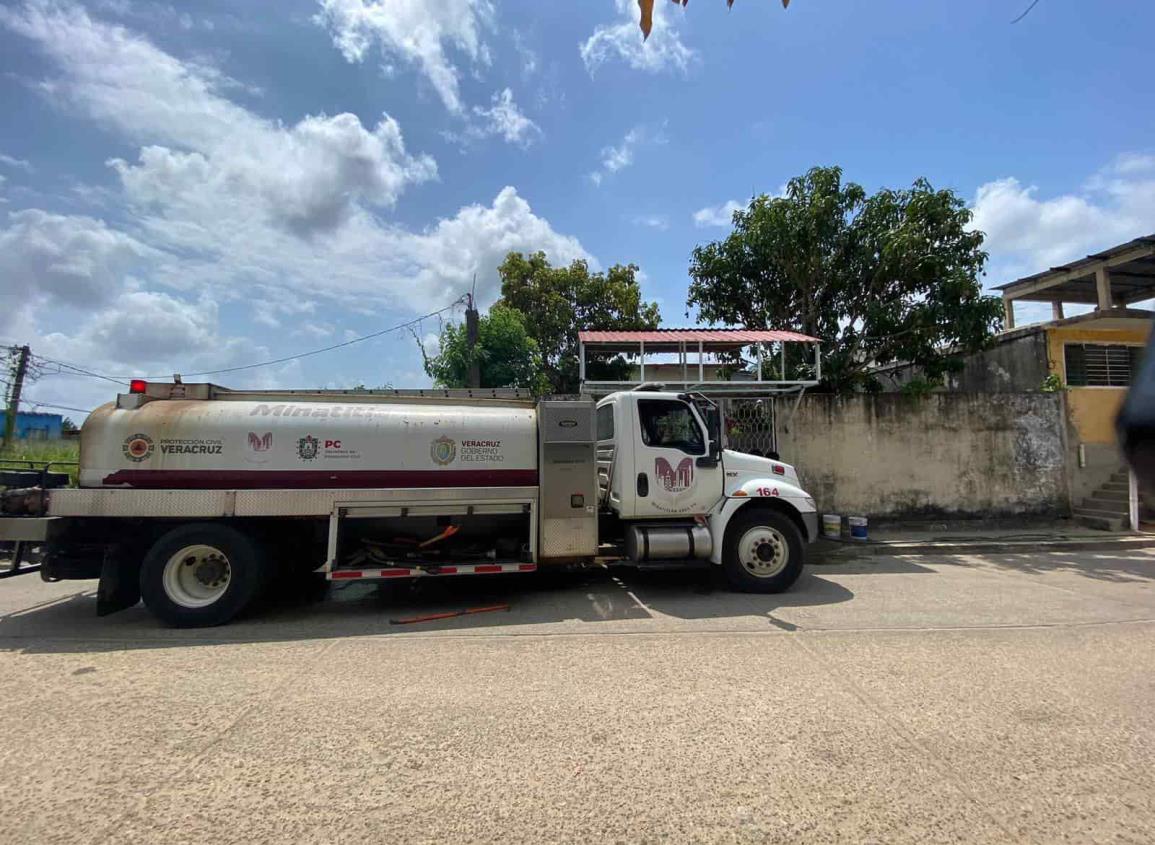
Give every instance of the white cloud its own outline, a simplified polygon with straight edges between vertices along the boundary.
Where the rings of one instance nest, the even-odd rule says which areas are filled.
[[[288,126],[265,119],[228,98],[234,87],[210,68],[176,59],[134,32],[96,20],[77,6],[35,2],[23,8],[0,8],[0,25],[33,40],[52,60],[55,76],[40,88],[67,112],[143,144],[133,161],[112,160],[121,190],[108,192],[102,207],[122,221],[120,230],[91,217],[64,217],[33,209],[12,214],[0,234],[0,285],[14,305],[0,304],[0,321],[20,321],[21,329],[63,321],[47,304],[88,304],[66,335],[76,342],[73,360],[86,360],[102,337],[98,323],[115,303],[134,305],[141,314],[168,309],[171,338],[185,338],[179,354],[164,336],[143,332],[144,346],[131,350],[135,361],[147,358],[146,345],[188,370],[207,368],[187,364],[227,352],[240,360],[242,347],[215,329],[219,308],[243,302],[260,325],[297,327],[319,302],[325,320],[335,324],[342,312],[378,313],[388,305],[412,314],[432,310],[456,299],[477,274],[479,297],[494,297],[498,283],[496,268],[507,250],[543,250],[556,262],[589,256],[577,240],[557,232],[510,186],[501,190],[490,204],[471,204],[417,232],[379,216],[413,183],[434,177],[433,159],[406,153],[398,124],[387,116],[369,130],[354,115],[310,116]],[[496,121],[511,133],[523,132],[500,107],[513,99],[498,96]],[[196,322],[189,310],[211,309],[208,322]]]
[[[4,330],[26,319],[32,309],[39,307],[90,309],[110,301],[122,288],[126,279],[155,265],[163,255],[128,235],[110,228],[101,221],[89,217],[57,215],[34,209],[9,213],[7,226],[0,228],[0,329]]]
[[[635,0],[615,0],[616,23],[599,25],[591,36],[579,45],[580,55],[591,77],[605,63],[622,60],[631,68],[651,73],[670,72],[686,73],[699,59],[697,52],[685,45],[676,26],[670,23],[668,4],[660,1],[654,5],[653,26],[649,38],[644,41],[638,25],[639,10]]]
[[[89,217],[59,215],[31,209],[9,214],[8,225],[0,229],[0,332],[31,344],[35,354],[80,365],[91,371],[105,373],[147,372],[210,369],[269,357],[267,349],[246,339],[221,335],[218,303],[206,293],[192,300],[169,293],[139,289],[143,279],[173,258]],[[71,375],[48,374],[29,391],[36,401],[91,408],[110,397],[110,383]],[[44,313],[56,317],[56,323],[72,326],[68,331],[40,329]],[[274,374],[253,374],[252,379],[268,378]]]
[[[529,205],[510,185],[498,193],[491,206],[473,205],[461,209],[454,217],[442,220],[422,236],[404,238],[398,245],[418,269],[412,278],[418,289],[439,292],[438,302],[446,302],[463,290],[477,272],[478,298],[483,302],[496,296],[500,281],[496,269],[509,251],[543,250],[553,263],[568,263],[577,258],[591,259],[578,240],[555,232],[547,221],[535,215]]]
[[[514,101],[511,89],[507,88],[493,95],[491,106],[487,108],[476,106],[472,109],[472,118],[462,133],[447,132],[442,134],[449,140],[467,142],[493,136],[499,136],[508,142],[526,148],[536,141],[542,134],[540,127],[523,113]]]
[[[1155,156],[1122,155],[1113,163],[1091,177],[1079,192],[1039,199],[1037,187],[1024,185],[1012,177],[991,181],[979,187],[972,206],[974,214],[972,227],[986,233],[985,247],[992,255],[989,274],[996,285],[1040,271],[1155,231]]]
[[[521,61],[521,71],[523,79],[528,79],[536,73],[539,67],[539,58],[537,54],[526,42],[526,38],[519,30],[513,29],[511,35],[512,44]]]
[[[695,225],[700,228],[713,227],[725,227],[731,224],[733,212],[747,208],[745,204],[735,200],[730,200],[720,205],[703,207],[693,213],[692,218]]]
[[[215,349],[219,360],[228,360],[221,352],[244,342],[237,339],[226,340],[218,335],[219,313],[217,302],[207,298],[189,301],[161,292],[128,290],[121,293],[84,325],[81,331],[70,337],[55,336],[49,345],[75,361],[100,360],[119,363],[173,361]]]
[[[650,215],[637,215],[632,218],[632,222],[637,225],[659,230],[666,230],[669,226],[669,220],[666,215],[656,214]]]
[[[481,118],[484,126],[489,133],[500,135],[505,141],[525,147],[532,143],[541,133],[540,127],[533,121],[524,115],[513,100],[513,95],[508,87],[493,96],[492,106],[488,109],[473,107],[474,114]]]
[[[28,339],[35,354],[81,366],[88,371],[122,378],[133,375],[166,378],[177,371],[185,374],[241,366],[274,357],[266,347],[245,337],[232,337],[222,332],[219,305],[207,296],[191,299],[158,292],[125,290],[73,331],[34,332]],[[80,377],[66,367],[56,374],[48,363],[43,365],[44,374],[28,391],[37,402],[52,402],[79,408],[93,408],[110,399],[119,388],[105,380]],[[271,367],[230,373],[226,380],[233,387],[268,388],[302,383],[299,361]]]
[[[27,160],[20,159],[0,152],[0,164],[15,169],[20,169],[29,172],[33,171],[31,165]]]
[[[489,54],[481,33],[493,26],[494,8],[488,0],[353,0],[319,0],[321,10],[315,19],[329,31],[334,44],[349,62],[362,62],[372,45],[376,44],[387,58],[396,58],[417,66],[433,86],[447,109],[455,113],[464,113],[459,86],[459,71],[448,55],[449,47],[461,53],[475,64],[489,64]]]
[[[398,124],[387,116],[370,132],[354,116],[308,117],[289,128],[265,120],[227,99],[200,67],[183,63],[128,30],[93,20],[82,9],[37,3],[22,12],[0,12],[0,22],[37,41],[61,69],[52,96],[132,138],[161,139],[172,144],[143,146],[136,162],[111,161],[136,212],[137,236],[154,246],[186,257],[178,273],[165,274],[161,281],[181,288],[214,283],[239,296],[238,281],[264,300],[267,288],[299,288],[310,300],[315,294],[351,297],[391,298],[417,310],[440,303],[441,285],[414,291],[413,277],[429,278],[424,258],[437,262],[438,250],[429,248],[435,235],[414,233],[379,220],[371,206],[391,204],[407,183],[432,177],[434,161],[405,153]],[[567,259],[585,254],[575,240],[558,235],[510,187],[500,192],[492,208],[468,206],[433,230],[457,239],[446,247],[460,256],[468,225],[483,227],[485,237],[527,248],[543,248]],[[500,130],[514,137],[530,132],[503,91],[489,112]],[[437,278],[469,278],[478,267],[472,265]],[[473,240],[474,251],[488,260],[492,253]]]
[[[587,175],[595,185],[600,185],[605,178],[630,166],[634,163],[636,150],[641,146],[649,144],[665,144],[667,139],[664,134],[664,127],[655,133],[643,126],[636,126],[628,131],[619,144],[604,147],[600,154],[600,167]]]
[[[295,333],[318,339],[322,339],[330,337],[334,331],[334,327],[328,323],[322,323],[307,321],[297,326]]]
[[[142,149],[138,165],[114,159],[113,164],[135,201],[195,203],[207,196],[218,197],[222,185],[234,198],[244,196],[260,215],[302,234],[328,230],[344,220],[359,202],[391,205],[407,185],[436,178],[436,165],[429,156],[408,156],[397,123],[386,115],[371,132],[352,114],[309,116],[288,128],[263,119],[230,101],[221,92],[223,75],[205,66],[183,63],[128,30],[94,21],[79,7],[33,3],[23,13],[0,10],[0,23],[37,42],[59,67],[62,75],[49,85],[51,99],[139,140],[162,141],[176,148],[155,144]]]
[[[228,139],[204,152],[180,152],[164,146],[144,146],[135,165],[118,159],[110,162],[132,200],[150,206],[179,205],[186,208],[199,203],[216,203],[224,195],[256,207],[269,221],[303,236],[329,231],[345,221],[362,203],[391,206],[407,185],[436,177],[436,164],[427,156],[412,157],[406,154],[399,126],[386,115],[370,133],[355,116],[346,113],[331,118],[308,116],[293,127]]]
[[[151,28],[178,27],[186,32],[198,29],[212,31],[217,27],[212,19],[205,17],[194,17],[187,12],[180,10],[172,3],[122,0],[99,0],[94,5],[98,10],[123,18],[128,18],[138,23],[147,25]]]
[[[1115,175],[1148,174],[1155,172],[1155,154],[1125,153],[1118,156],[1115,161],[1107,170]]]
[[[131,138],[186,145],[201,149],[218,144],[231,132],[240,131],[248,135],[273,126],[217,94],[228,78],[206,67],[180,61],[125,28],[94,21],[81,6],[36,1],[20,9],[0,8],[0,24],[36,42],[62,71],[62,78],[43,82],[40,88],[64,107],[122,131]]]

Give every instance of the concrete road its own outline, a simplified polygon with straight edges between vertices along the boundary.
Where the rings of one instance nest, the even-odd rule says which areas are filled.
[[[428,583],[414,594],[346,584],[320,601],[286,595],[240,623],[207,631],[162,630],[141,607],[97,620],[91,582],[43,584],[33,576],[0,583],[0,835],[4,842],[595,842],[735,841],[830,842],[1155,842],[1155,550],[1120,553],[1059,552],[977,557],[880,557],[811,568],[792,593],[772,598],[716,590],[709,574],[599,570],[563,578],[507,576]],[[391,617],[499,601],[511,601],[510,612],[408,626],[390,626]]]

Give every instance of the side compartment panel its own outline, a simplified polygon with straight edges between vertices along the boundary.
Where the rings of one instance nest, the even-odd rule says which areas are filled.
[[[594,405],[591,401],[545,400],[539,405],[539,467],[541,490],[541,538],[537,554],[542,558],[595,557],[598,549],[597,524],[598,473],[594,421]]]

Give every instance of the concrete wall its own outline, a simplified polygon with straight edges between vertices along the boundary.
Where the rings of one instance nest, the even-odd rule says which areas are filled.
[[[779,443],[782,460],[795,464],[805,487],[816,497],[820,511],[852,515],[899,517],[938,516],[1069,515],[1070,505],[1065,468],[1064,400],[1060,394],[1028,393],[936,393],[919,398],[896,394],[837,396],[811,394],[804,397],[790,420],[790,402],[779,402]]]
[[[1040,328],[1031,328],[1009,334],[987,349],[962,357],[962,370],[948,375],[941,390],[967,392],[1038,392],[1050,371],[1048,361],[1048,342],[1045,332]],[[886,391],[899,390],[914,378],[922,375],[921,369],[906,364],[882,369],[876,374]]]
[[[947,377],[948,390],[966,392],[1034,392],[1040,390],[1049,372],[1046,335],[1039,330],[1006,340],[966,358],[962,370]]]

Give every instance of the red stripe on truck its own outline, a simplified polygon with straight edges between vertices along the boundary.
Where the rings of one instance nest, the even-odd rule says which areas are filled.
[[[538,472],[531,469],[423,470],[168,470],[123,469],[103,478],[103,485],[156,489],[243,489],[412,488],[534,486],[538,485]]]

